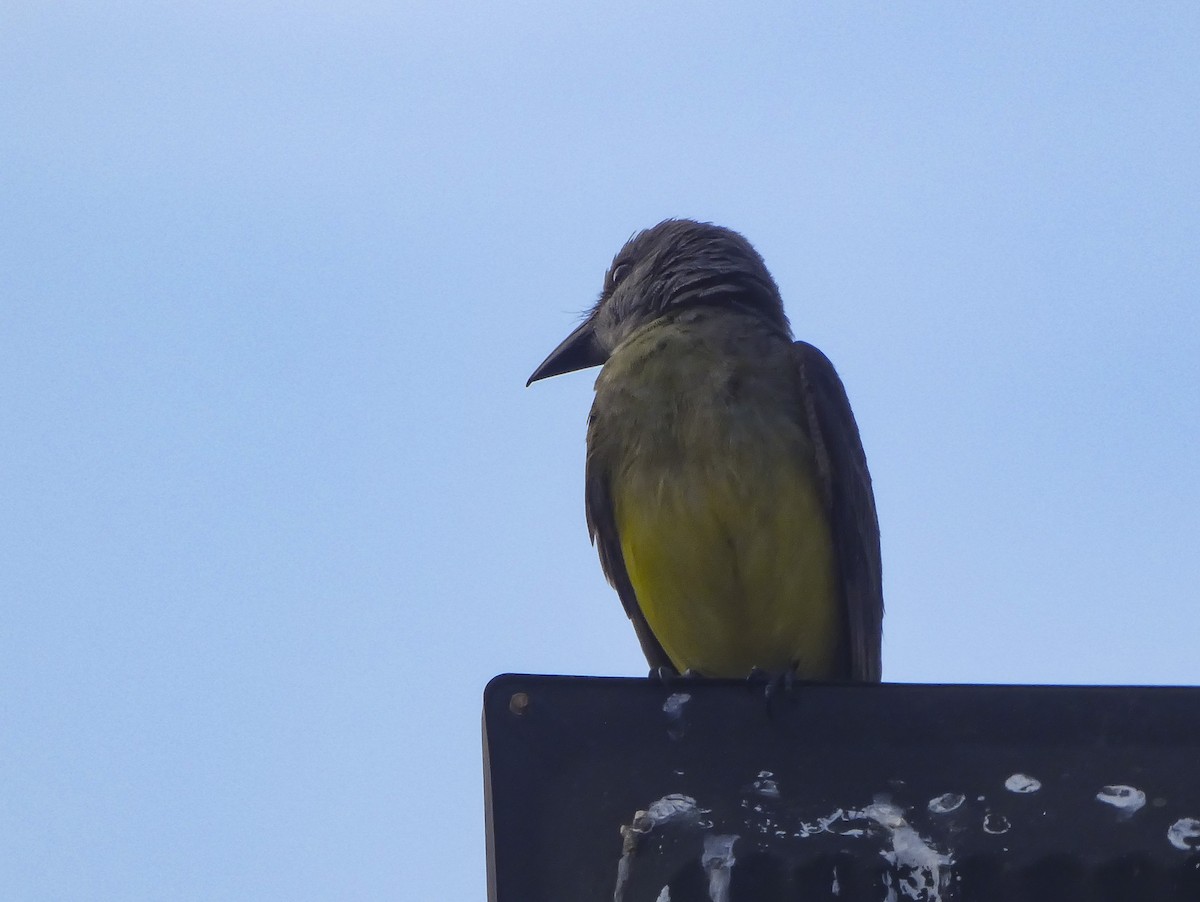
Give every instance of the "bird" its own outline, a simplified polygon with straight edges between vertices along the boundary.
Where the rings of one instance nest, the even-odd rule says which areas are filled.
[[[534,371],[527,383],[600,365],[587,430],[585,505],[587,526],[604,571],[633,625],[652,674],[742,679],[764,674],[789,680],[879,682],[883,607],[879,527],[872,484],[858,428],[842,382],[826,355],[809,343],[795,340],[778,288],[759,253],[742,234],[722,226],[685,219],[669,219],[633,235],[611,261],[598,300],[579,324]]]

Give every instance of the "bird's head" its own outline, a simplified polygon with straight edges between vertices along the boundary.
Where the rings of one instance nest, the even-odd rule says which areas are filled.
[[[724,227],[688,220],[668,219],[631,237],[614,258],[606,274],[601,295],[582,323],[537,367],[529,382],[602,364],[629,335],[658,318],[687,307],[710,306],[747,310],[789,332],[779,292],[760,255],[742,235]]]

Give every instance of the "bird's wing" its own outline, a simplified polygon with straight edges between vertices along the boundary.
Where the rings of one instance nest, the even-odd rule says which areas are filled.
[[[803,394],[806,420],[816,448],[818,466],[831,519],[840,582],[845,611],[849,649],[849,677],[854,680],[876,682],[881,679],[881,646],[883,607],[879,529],[870,475],[857,427],[843,384],[830,362],[820,350],[802,341],[793,346]]]
[[[673,668],[671,661],[652,632],[641,610],[626,569],[617,530],[612,498],[610,475],[604,467],[598,463],[589,443],[585,480],[585,506],[589,533],[593,542],[597,547],[602,568],[610,584],[615,588],[632,623],[648,663],[652,669]]]

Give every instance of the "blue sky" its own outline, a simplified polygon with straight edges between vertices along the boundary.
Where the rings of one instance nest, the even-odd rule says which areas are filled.
[[[593,377],[580,373],[524,388],[525,378],[596,297],[607,262],[630,233],[671,215],[709,219],[745,232],[778,278],[796,333],[824,349],[840,369],[856,411],[877,487],[885,566],[885,679],[904,681],[1196,683],[1200,412],[1200,8],[1193,3],[651,4],[251,4],[9,3],[0,14],[0,512],[0,897],[15,899],[470,899],[484,896],[479,707],[485,681],[500,671],[641,675],[638,645],[587,541],[582,508],[583,437]]]

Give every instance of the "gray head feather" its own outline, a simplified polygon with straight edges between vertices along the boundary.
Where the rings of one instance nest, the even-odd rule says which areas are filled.
[[[759,254],[740,233],[713,224],[671,218],[631,237],[615,257],[605,277],[604,288],[588,319],[593,319],[597,341],[610,351],[637,328],[673,310],[696,305],[736,307],[758,314],[790,336],[790,330],[778,289]]]

